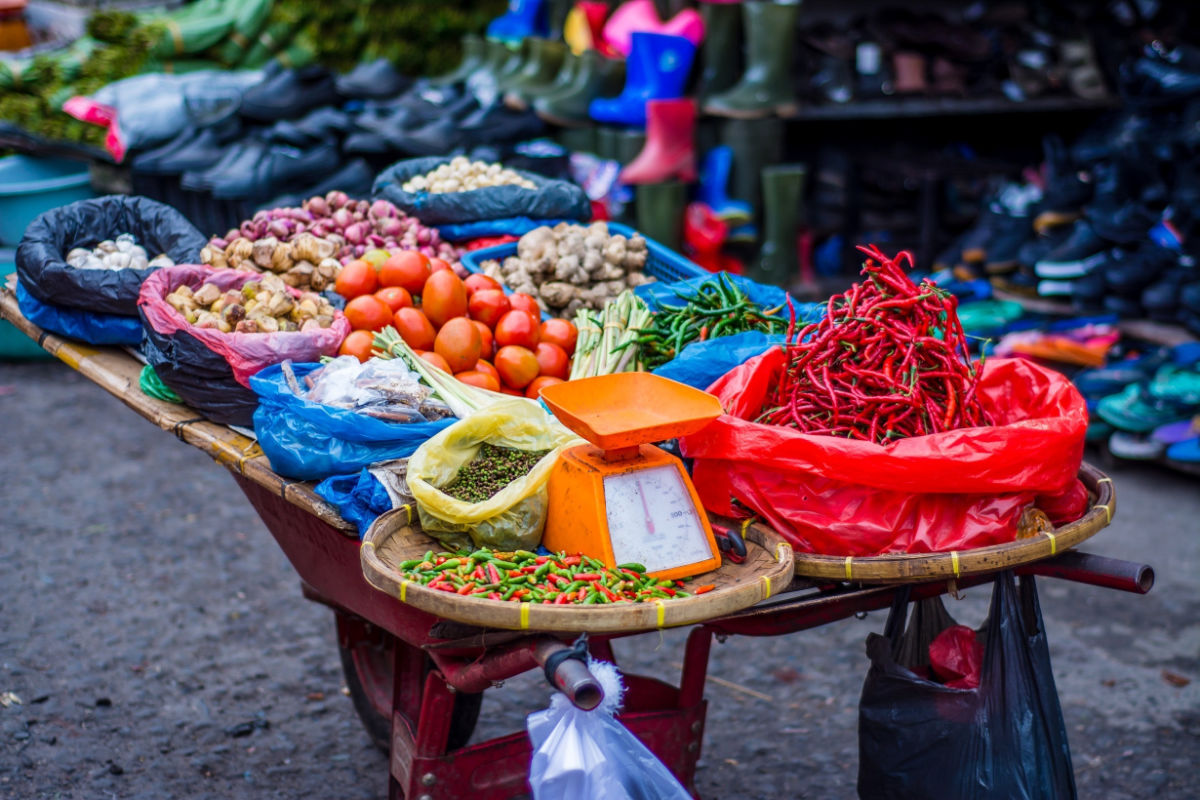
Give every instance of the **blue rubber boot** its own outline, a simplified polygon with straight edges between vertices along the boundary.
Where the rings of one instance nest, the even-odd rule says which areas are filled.
[[[489,23],[486,33],[487,38],[514,43],[518,43],[528,37],[547,37],[549,30],[547,18],[546,0],[510,0],[507,12]]]
[[[682,97],[695,52],[695,46],[685,37],[662,34],[636,32],[632,36],[631,51],[626,63],[626,81],[624,89],[616,98],[601,98],[593,100],[589,106],[589,114],[595,121],[642,127],[646,125],[646,102],[650,100],[675,99]]]
[[[709,206],[716,216],[732,227],[737,227],[752,220],[753,210],[748,203],[731,199],[727,194],[727,188],[733,162],[733,151],[730,147],[722,145],[710,149],[705,157],[701,171],[699,191],[699,200]]]

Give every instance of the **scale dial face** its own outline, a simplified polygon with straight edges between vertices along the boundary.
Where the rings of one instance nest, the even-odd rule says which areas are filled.
[[[670,464],[605,477],[603,481],[607,522],[616,563],[640,562],[651,573],[704,561],[713,557],[705,531],[699,519],[699,512],[679,470]]]

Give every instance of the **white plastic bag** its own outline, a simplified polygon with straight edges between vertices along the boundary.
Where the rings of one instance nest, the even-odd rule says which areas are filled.
[[[624,689],[617,668],[610,663],[589,660],[589,669],[602,685],[605,697],[598,707],[590,711],[578,709],[561,692],[553,694],[549,709],[527,716],[527,730],[534,746],[529,780],[535,800],[691,800],[691,796],[661,761],[614,716],[620,709]]]

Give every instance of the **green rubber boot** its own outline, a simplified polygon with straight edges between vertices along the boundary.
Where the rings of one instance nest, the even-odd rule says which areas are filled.
[[[520,70],[504,87],[508,91],[519,95],[538,86],[545,87],[552,83],[562,67],[567,50],[565,44],[545,39],[531,38],[527,40],[529,47],[528,56]]]
[[[494,78],[497,89],[502,94],[509,82],[516,78],[523,68],[533,47],[531,39],[527,39],[512,47],[501,45],[507,51],[507,55],[492,73]]]
[[[522,87],[509,91],[505,97],[505,103],[512,108],[523,110],[529,107],[533,100],[539,97],[555,95],[561,93],[571,86],[577,75],[580,59],[563,46],[563,59],[560,66],[548,82],[531,86]]]
[[[805,220],[803,197],[807,171],[804,165],[777,165],[762,170],[762,186],[764,205],[763,244],[756,264],[750,275],[753,279],[787,288],[798,276],[799,268],[797,246],[797,230]]]
[[[445,86],[463,81],[483,65],[486,59],[487,48],[483,39],[473,34],[465,34],[461,42],[463,58],[457,67],[448,73],[430,78],[429,83],[435,86]]]
[[[560,92],[539,97],[533,102],[533,107],[538,116],[551,123],[563,126],[577,126],[594,124],[588,115],[588,106],[593,98],[618,95],[624,84],[624,61],[606,58],[594,50],[588,50],[581,55],[574,80],[569,86]]]
[[[728,3],[705,3],[700,6],[704,22],[705,37],[700,54],[701,72],[697,81],[696,94],[702,104],[715,95],[731,88],[739,81],[741,58],[741,12],[738,4]]]
[[[568,150],[574,152],[582,152],[598,154],[597,127],[580,127],[578,128],[559,128],[554,137],[556,142]]]
[[[679,251],[681,245],[684,214],[687,202],[688,184],[676,181],[653,184],[642,184],[637,186],[635,195],[637,228],[642,234],[673,250]]]
[[[798,111],[791,70],[799,4],[760,1],[741,3],[745,33],[745,55],[746,69],[738,83],[729,90],[713,96],[704,103],[703,110],[713,115],[748,119],[765,117],[770,115],[791,116]]]
[[[732,119],[723,121],[719,140],[734,151],[733,165],[729,185],[729,192],[732,197],[747,203],[757,210],[762,208],[762,172],[764,168],[782,161],[785,126],[782,120],[775,118],[753,120]]]
[[[497,74],[500,70],[512,56],[512,50],[503,43],[497,40],[484,39],[483,44],[483,52],[481,61],[477,67],[465,80],[470,85],[485,83],[495,84]]]

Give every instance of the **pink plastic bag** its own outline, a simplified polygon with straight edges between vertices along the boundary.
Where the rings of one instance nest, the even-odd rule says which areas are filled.
[[[185,283],[194,290],[206,283],[213,283],[223,291],[240,288],[247,282],[262,279],[258,273],[193,265],[181,265],[162,269],[152,274],[142,284],[137,303],[143,319],[159,333],[169,335],[182,331],[199,341],[208,349],[224,357],[232,369],[234,378],[243,386],[249,386],[249,377],[265,367],[289,359],[298,363],[316,362],[324,355],[334,355],[351,329],[348,321],[340,311],[335,312],[333,324],[328,328],[312,331],[261,333],[223,333],[217,329],[194,327],[165,300],[166,295]],[[287,287],[292,297],[300,297],[301,291]]]
[[[1086,495],[1076,478],[1082,459],[1088,414],[1083,398],[1065,376],[1021,359],[988,360],[983,370],[977,394],[997,424],[899,440],[887,446],[837,437],[803,434],[794,429],[753,422],[787,360],[782,348],[775,348],[727,373],[707,390],[719,398],[727,413],[698,433],[681,439],[682,454],[694,459],[693,480],[706,508],[722,515],[745,516],[747,507],[787,537],[797,551],[858,557],[893,552],[935,552],[966,549],[1013,541],[1022,511],[1037,500],[1053,507],[1058,521],[1078,518],[1086,508]]]

